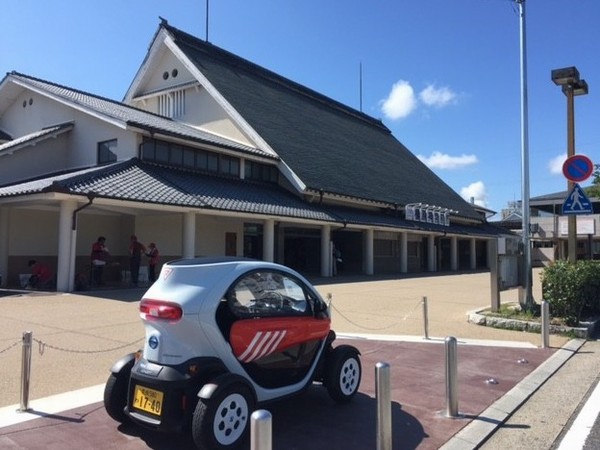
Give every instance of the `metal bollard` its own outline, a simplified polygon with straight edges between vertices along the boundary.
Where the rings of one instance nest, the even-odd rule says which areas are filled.
[[[269,411],[262,409],[252,413],[251,418],[251,450],[272,450],[272,416]]]
[[[429,338],[429,333],[428,328],[429,330],[428,313],[428,304],[427,297],[423,297],[423,310],[424,330],[424,339],[428,340]]]
[[[376,450],[392,450],[391,406],[390,368],[388,363],[382,362],[378,362],[375,367],[375,372],[377,411],[377,427]]]
[[[547,348],[550,346],[549,341],[549,330],[550,326],[549,321],[549,303],[544,300],[541,303],[541,324],[542,344],[542,348]]]
[[[445,416],[449,418],[455,418],[459,416],[458,411],[457,366],[457,341],[455,337],[447,337],[445,341],[446,383],[446,409]]]
[[[28,411],[29,392],[31,368],[31,358],[32,336],[32,332],[27,331],[22,334],[22,362],[20,407],[18,412],[24,412]]]

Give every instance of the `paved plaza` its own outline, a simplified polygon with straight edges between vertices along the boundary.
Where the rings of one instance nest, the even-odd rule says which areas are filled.
[[[551,348],[541,350],[541,335],[478,326],[467,322],[467,313],[490,305],[490,273],[478,273],[387,279],[343,278],[314,281],[320,293],[332,299],[333,327],[340,339],[349,340],[361,350],[364,374],[359,395],[351,406],[335,406],[316,385],[301,397],[272,404],[274,449],[367,448],[374,438],[375,403],[374,396],[374,367],[376,362],[386,361],[391,365],[393,410],[394,448],[435,449],[445,444],[448,448],[468,448],[472,439],[482,441],[539,388],[583,345],[583,341],[551,336]],[[0,448],[44,448],[51,443],[57,448],[172,448],[173,439],[116,424],[106,415],[101,403],[101,391],[112,363],[124,354],[142,346],[144,334],[137,307],[144,290],[112,290],[74,294],[30,292],[1,297],[0,362],[0,379],[3,395],[0,399]],[[440,414],[445,407],[444,337],[455,336],[459,342],[458,363],[461,419],[449,419]],[[34,339],[29,399],[33,414],[15,413],[20,401],[21,339],[23,331],[31,331]],[[423,297],[427,298],[429,322],[428,339],[424,338]],[[502,292],[502,302],[517,302],[517,290]],[[534,271],[534,298],[540,299],[539,273]],[[192,443],[183,435],[177,448],[188,448]],[[73,403],[64,396],[73,391],[79,399]],[[498,418],[493,405],[502,405],[502,417]],[[46,399],[54,399],[54,406],[47,406]],[[88,444],[82,445],[81,436],[86,436]],[[40,428],[45,429],[42,440],[38,434]],[[89,402],[81,400],[92,392]]]

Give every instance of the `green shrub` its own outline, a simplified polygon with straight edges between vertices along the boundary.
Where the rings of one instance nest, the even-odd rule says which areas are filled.
[[[583,314],[595,315],[600,314],[600,264],[593,261],[578,261],[574,264],[563,260],[559,260],[544,269],[541,275],[543,298],[549,302],[551,314],[557,317],[563,317],[568,325],[578,325]]]

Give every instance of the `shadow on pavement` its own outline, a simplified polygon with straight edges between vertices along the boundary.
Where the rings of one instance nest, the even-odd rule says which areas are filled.
[[[272,442],[274,450],[331,450],[368,449],[376,447],[376,400],[370,396],[360,393],[348,404],[337,404],[330,399],[325,389],[316,386],[301,395],[266,405],[262,408],[267,410],[273,415],[272,430]],[[125,424],[118,427],[118,431],[125,435],[141,439],[148,447],[156,450],[185,449],[196,449],[189,432],[178,434],[165,434],[152,431],[130,424]],[[416,449],[427,436],[418,420],[404,411],[398,402],[392,402],[392,430],[403,430],[393,441],[393,450]],[[249,448],[248,442],[241,448]]]

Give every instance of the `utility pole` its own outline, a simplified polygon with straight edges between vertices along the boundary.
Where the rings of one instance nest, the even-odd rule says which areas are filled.
[[[528,136],[528,109],[527,76],[526,37],[525,4],[525,0],[515,0],[518,6],[520,22],[520,59],[521,91],[521,132],[522,206],[522,252],[523,257],[522,280],[519,298],[521,306],[524,310],[531,311],[534,305],[534,301],[532,293],[532,271],[531,256],[530,233],[530,214],[529,159]]]

